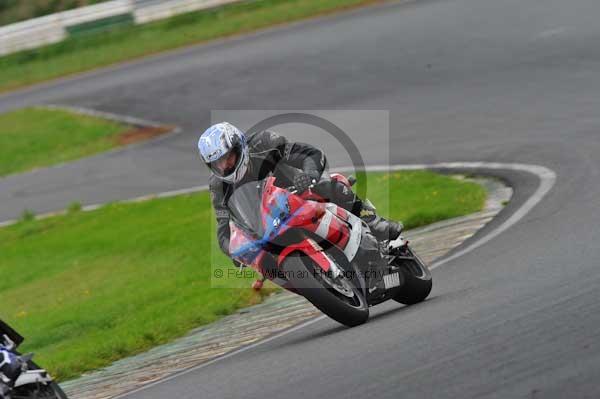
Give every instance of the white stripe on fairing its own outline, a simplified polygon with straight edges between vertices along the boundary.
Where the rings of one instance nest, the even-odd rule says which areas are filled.
[[[362,220],[356,216],[348,212],[348,221],[351,225],[351,231],[349,239],[347,244],[343,251],[349,261],[353,260],[357,253],[360,245],[362,234]]]
[[[350,237],[343,251],[348,260],[352,261],[358,251],[362,235],[362,222],[360,218],[348,212],[348,218],[347,222],[349,223]],[[316,234],[325,239],[327,239],[328,231],[332,217],[338,218],[337,214],[338,206],[332,203],[327,203],[326,206],[327,211],[320,224],[316,233]]]
[[[315,232],[317,235],[325,239],[327,239],[328,232],[331,222],[333,215],[329,210],[327,210],[322,218],[316,231]]]

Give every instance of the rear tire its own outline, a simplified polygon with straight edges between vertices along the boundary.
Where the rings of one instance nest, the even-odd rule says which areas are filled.
[[[399,260],[397,264],[400,268],[404,278],[404,284],[402,285],[400,293],[393,298],[397,302],[407,305],[415,304],[424,301],[429,295],[432,289],[432,276],[426,264],[416,255],[412,249],[407,248],[408,255],[414,257],[414,260]]]
[[[340,293],[318,275],[316,271],[314,262],[306,255],[296,252],[288,256],[282,265],[282,267],[289,281],[299,294],[303,296],[321,311],[334,320],[349,327],[353,327],[365,323],[369,317],[369,309],[368,304],[361,291],[352,280],[346,280],[354,296],[350,298]]]

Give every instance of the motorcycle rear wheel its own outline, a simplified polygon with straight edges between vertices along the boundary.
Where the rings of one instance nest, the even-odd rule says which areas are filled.
[[[352,327],[365,323],[369,317],[369,309],[368,304],[361,291],[352,280],[342,277],[337,277],[346,281],[340,281],[340,285],[332,285],[332,280],[321,278],[318,268],[308,256],[296,252],[287,257],[282,266],[287,278],[299,294],[303,296],[321,311],[331,318],[344,325]]]
[[[432,289],[432,277],[428,267],[414,252],[409,246],[407,249],[407,256],[414,258],[411,260],[405,259],[399,260],[397,264],[400,268],[404,278],[404,282],[399,293],[393,299],[398,302],[407,305],[412,305],[424,301],[429,295]]]

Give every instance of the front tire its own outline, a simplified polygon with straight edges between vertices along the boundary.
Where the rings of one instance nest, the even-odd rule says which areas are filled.
[[[342,277],[337,279],[345,279],[342,286],[337,288],[321,276],[319,272],[320,268],[307,256],[298,252],[289,255],[282,265],[287,278],[299,294],[303,296],[321,311],[334,320],[349,327],[353,327],[365,323],[369,317],[369,309],[368,304],[361,291],[352,280]]]

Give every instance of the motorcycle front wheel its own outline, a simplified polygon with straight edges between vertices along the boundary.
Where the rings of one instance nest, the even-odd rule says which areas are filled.
[[[311,258],[303,254],[296,252],[288,256],[282,265],[286,277],[299,294],[303,296],[322,312],[338,322],[349,327],[353,327],[365,323],[369,317],[369,309],[368,304],[361,291],[352,280],[343,275],[336,278],[321,272],[319,267],[315,265]]]

